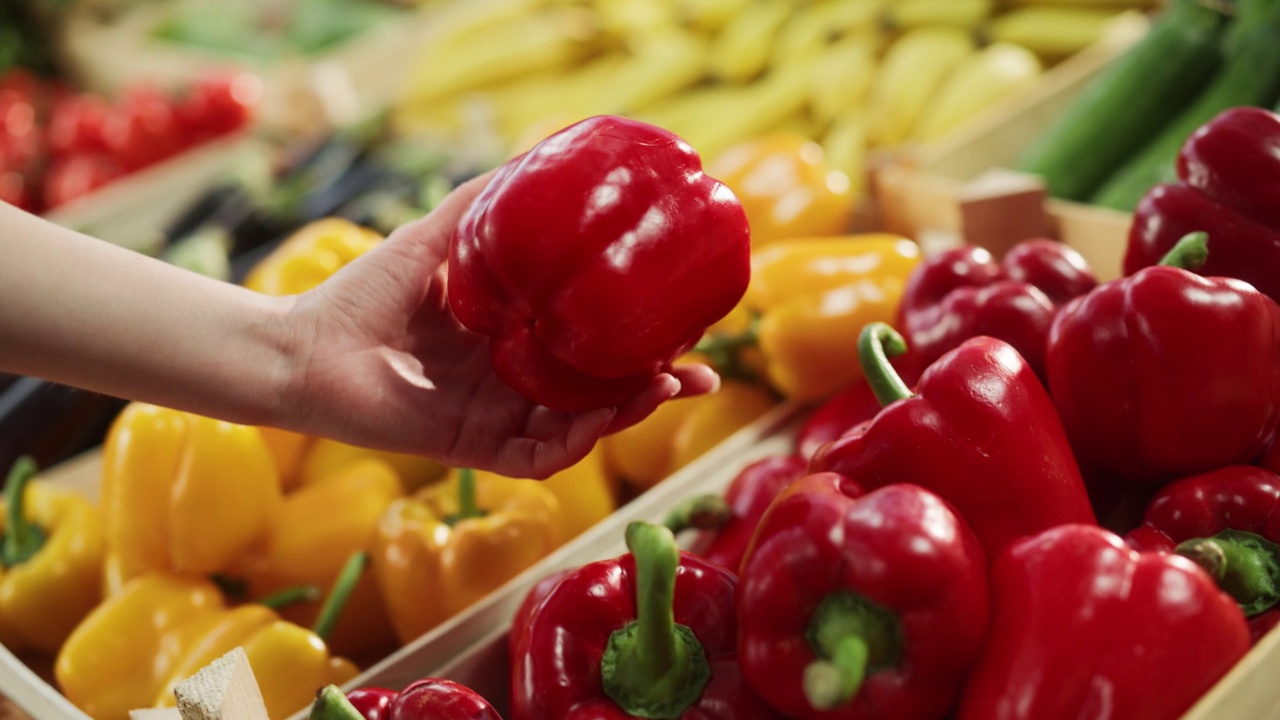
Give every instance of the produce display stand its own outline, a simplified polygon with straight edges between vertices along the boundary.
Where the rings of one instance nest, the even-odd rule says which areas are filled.
[[[871,180],[883,229],[918,239],[926,249],[966,242],[988,247],[998,257],[1019,240],[1040,236],[1053,237],[1079,250],[1102,281],[1118,276],[1130,220],[1129,213],[1049,198],[1039,177],[1009,170],[1018,156],[1100,70],[1144,36],[1150,21],[1139,13],[1128,13],[1117,19],[1104,38],[1047,72],[1035,86],[940,141],[904,152],[874,169]]]
[[[803,407],[783,403],[617,510],[606,519],[586,531],[475,604],[369,668],[347,684],[348,688],[370,685],[401,687],[420,677],[440,673],[471,684],[493,702],[505,703],[505,670],[499,671],[499,663],[480,663],[473,659],[503,635],[526,592],[548,573],[625,553],[624,528],[633,520],[661,521],[669,509],[692,494],[722,491],[743,466],[766,455],[790,451],[795,431],[804,414]],[[89,720],[88,716],[69,702],[58,690],[0,645],[0,693],[38,720]],[[101,453],[93,450],[41,473],[41,477],[97,499],[101,470]],[[299,712],[293,720],[303,720],[306,712]]]

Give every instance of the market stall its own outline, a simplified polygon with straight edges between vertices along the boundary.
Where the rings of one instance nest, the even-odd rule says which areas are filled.
[[[583,458],[538,480],[261,425],[248,425],[16,375],[0,375],[0,462],[9,472],[0,530],[0,691],[6,713],[43,720],[409,718],[466,707],[458,717],[1054,718],[1205,720],[1276,717],[1280,537],[1269,518],[1280,492],[1280,300],[1275,146],[1280,138],[1280,5],[1272,0],[809,0],[285,0],[269,3],[43,1],[0,10],[0,200],[121,247],[272,298],[311,293],[474,177],[497,170],[450,234],[442,308],[482,344],[503,387],[553,414],[626,407],[662,374],[706,364],[720,376],[717,391],[667,400],[638,422],[603,436]]]

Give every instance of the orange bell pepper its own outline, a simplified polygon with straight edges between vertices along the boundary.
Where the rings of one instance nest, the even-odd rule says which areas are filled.
[[[388,604],[389,614],[401,642],[408,643],[474,603],[557,548],[562,543],[560,511],[555,495],[538,481],[478,476],[467,470],[445,482],[422,489],[413,496],[395,500],[381,519],[372,555],[373,568]]]
[[[606,470],[628,487],[638,491],[646,490],[664,479],[775,406],[778,401],[771,392],[757,383],[726,377],[717,393],[673,400],[663,404],[648,417],[635,425],[601,439]]]

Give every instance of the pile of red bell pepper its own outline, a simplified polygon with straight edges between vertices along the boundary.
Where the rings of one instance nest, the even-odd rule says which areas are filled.
[[[556,573],[535,586],[517,613],[510,635],[510,718],[752,718],[930,720],[1176,720],[1280,619],[1280,308],[1267,287],[1247,277],[1280,256],[1280,244],[1248,229],[1280,219],[1263,195],[1280,173],[1248,186],[1251,161],[1276,163],[1280,117],[1251,110],[1219,117],[1190,139],[1183,152],[1181,193],[1197,194],[1171,218],[1153,219],[1159,203],[1148,203],[1136,219],[1130,259],[1158,247],[1161,258],[1127,265],[1125,278],[1099,284],[1078,254],[1046,240],[1027,241],[998,262],[983,251],[967,247],[926,259],[913,272],[895,324],[870,323],[857,339],[862,378],[810,414],[791,451],[744,466],[725,491],[728,520],[679,544],[671,527],[640,522],[627,526],[625,555]],[[460,717],[492,717],[474,701]],[[1153,237],[1176,227],[1176,243]]]

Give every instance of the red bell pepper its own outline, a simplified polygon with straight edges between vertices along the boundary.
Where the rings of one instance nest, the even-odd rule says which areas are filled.
[[[739,471],[725,491],[725,496],[730,512],[728,520],[721,527],[700,531],[689,543],[689,550],[696,555],[736,572],[764,513],[775,499],[788,487],[806,473],[808,461],[796,453],[766,457],[749,464]]]
[[[345,694],[336,685],[328,685],[319,691],[310,711],[309,720],[503,720],[490,703],[473,690],[459,683],[444,678],[425,678],[413,682],[400,691],[373,687],[355,689]]]
[[[697,719],[770,718],[779,717],[745,684],[736,656],[737,623],[734,608],[736,577],[728,570],[679,550],[668,527],[635,521],[625,531],[629,553],[610,560],[589,563],[562,579],[538,605],[528,623],[527,636],[512,664],[512,720],[651,717]]]
[[[1177,552],[1198,561],[1239,602],[1246,615],[1253,617],[1280,603],[1280,513],[1280,476],[1264,468],[1240,465],[1226,467],[1177,480],[1161,489],[1150,502],[1141,525],[1125,536],[1129,545],[1138,549],[1159,552]]]
[[[1136,209],[1123,266],[1126,276],[1158,262],[1182,236],[1197,230],[1209,233],[1209,258],[1199,272],[1205,275],[1235,277],[1246,281],[1280,303],[1280,206],[1274,201],[1280,191],[1280,115],[1262,108],[1241,106],[1225,110],[1191,134],[1181,148],[1177,163],[1178,183],[1157,186],[1148,192]]]
[[[841,473],[868,489],[895,483],[911,483],[933,491],[957,509],[992,558],[1012,540],[1062,523],[1096,523],[1080,473],[1048,393],[1022,357],[1007,343],[987,336],[967,340],[925,370],[914,396],[887,363],[885,354],[905,350],[903,338],[886,324],[873,322],[859,336],[863,371],[885,407],[872,421],[821,448],[810,462],[810,472],[829,471]]]
[[[560,411],[580,411],[615,405],[632,397],[699,340],[706,328],[730,311],[746,291],[750,270],[750,238],[744,209],[729,188],[704,174],[697,153],[676,135],[648,124],[612,116],[596,116],[561,130],[501,167],[465,213],[451,237],[448,267],[449,303],[463,326],[492,338],[491,353],[495,372],[507,383],[536,402]]]
[[[982,650],[989,613],[986,559],[975,535],[942,499],[914,485],[889,485],[864,495],[854,482],[833,472],[806,475],[785,491],[768,511],[742,564],[738,596],[740,623],[739,653],[743,671],[753,688],[788,717],[804,720],[823,718],[922,720],[944,718],[957,699],[965,677]]]
[[[869,383],[860,375],[855,382],[820,405],[803,423],[797,434],[797,453],[806,458],[812,458],[821,445],[836,439],[850,431],[856,426],[873,418],[881,410],[881,405]],[[908,352],[890,359],[891,364],[908,386],[913,386],[917,381],[923,369],[916,354],[908,348]]]
[[[1094,288],[1098,282],[1080,254],[1068,246],[1052,240],[1036,238],[1017,243],[999,263],[986,249],[976,246],[965,246],[940,252],[926,259],[911,273],[899,309],[899,326],[908,344],[927,366],[968,338],[984,335],[1001,339],[1014,347],[1040,377],[1044,378],[1044,346],[1053,318],[1061,304]]]
[[[1098,527],[1071,524],[1054,528],[1016,542],[995,559],[991,569],[992,629],[981,659],[973,669],[958,709],[957,720],[1172,720],[1178,718],[1249,649],[1249,628],[1238,606],[1198,567],[1180,556],[1137,552],[1127,547],[1119,536]]]
[[[1174,478],[1233,464],[1245,464],[1260,454],[1280,423],[1280,306],[1239,279],[1202,277],[1180,267],[1160,265],[1105,284],[1063,307],[1051,330],[1047,356],[1049,389],[1080,463],[1123,481],[1158,485]],[[1192,234],[1172,250],[1167,264],[1194,262],[1194,256],[1204,251],[1204,234]]]

